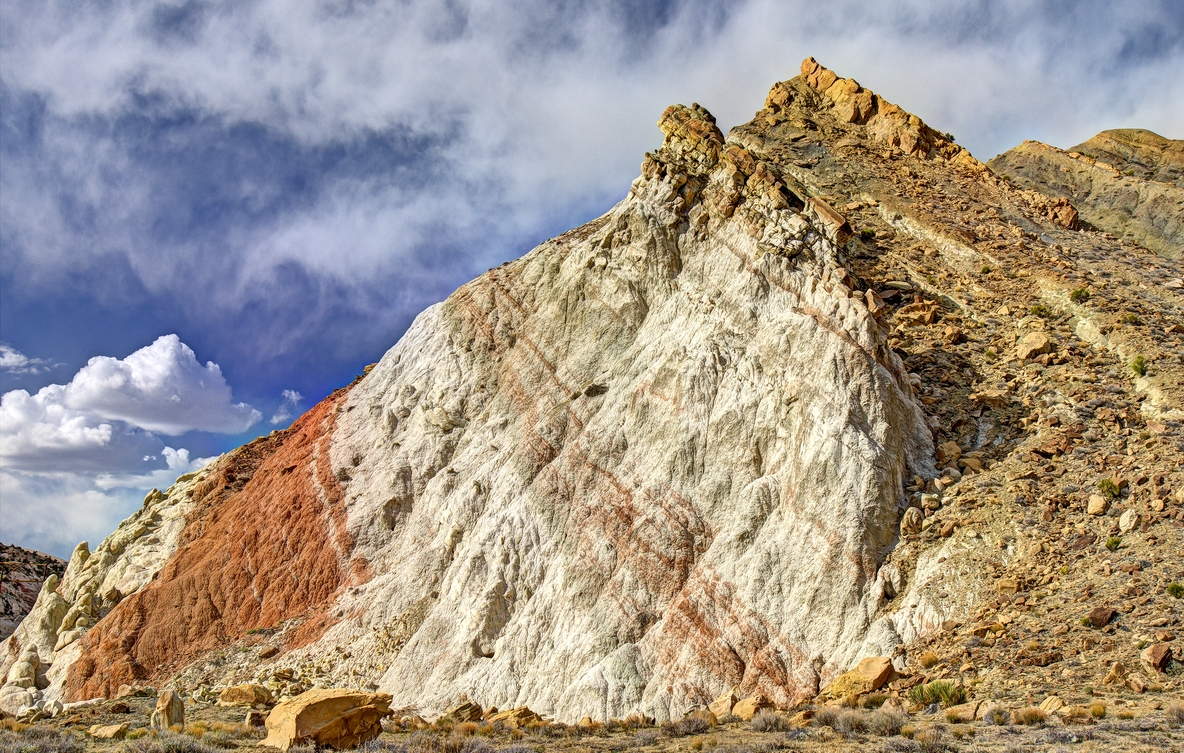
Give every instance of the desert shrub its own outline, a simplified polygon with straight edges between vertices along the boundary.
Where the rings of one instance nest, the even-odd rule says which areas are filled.
[[[919,745],[920,749],[923,753],[938,753],[948,750],[950,746],[946,739],[945,730],[939,726],[934,726],[919,731],[913,736],[913,740]]]
[[[477,723],[469,721],[470,722],[464,722],[459,724],[454,727],[454,732],[461,735],[470,736],[476,733],[479,727]]]
[[[918,660],[920,664],[923,668],[928,669],[936,665],[940,661],[940,657],[933,651],[927,651],[920,656]]]
[[[678,721],[668,721],[663,723],[660,728],[662,733],[668,737],[674,738],[697,734],[701,734],[709,730],[710,726],[706,720],[698,717],[689,717]]]
[[[1070,294],[1070,299],[1075,303],[1082,303],[1088,300],[1091,294],[1088,288],[1083,287],[1073,290]]]
[[[974,730],[972,726],[963,724],[958,724],[951,727],[950,732],[955,739],[960,740],[974,736]]]
[[[220,749],[210,746],[191,736],[171,731],[162,731],[156,735],[142,737],[127,744],[124,749],[130,753],[220,753]]]
[[[925,684],[914,686],[908,693],[909,700],[915,704],[927,706],[934,703],[938,703],[946,708],[966,702],[967,692],[965,687],[946,681],[938,680]]]
[[[982,718],[983,722],[988,725],[999,726],[1005,726],[1009,724],[1010,720],[1010,716],[1006,710],[1001,706],[997,704],[991,704],[983,711]]]
[[[838,713],[831,727],[839,734],[844,737],[850,737],[859,734],[864,733],[868,731],[868,722],[864,712],[853,709],[843,709]]]
[[[483,739],[475,737],[467,738],[460,749],[460,753],[496,753],[496,749]]]
[[[1116,551],[1121,545],[1121,537],[1109,537],[1107,540],[1105,545],[1108,550],[1112,552]]]
[[[10,728],[0,729],[0,753],[83,753],[86,745],[72,733],[59,731],[55,728],[20,725],[24,728],[18,732]]]
[[[738,723],[743,721],[741,718],[729,712],[729,713],[720,718],[717,719],[718,723],[722,725],[727,724],[733,724]]]
[[[1047,319],[1054,317],[1055,313],[1052,309],[1047,306],[1040,304],[1038,304],[1031,307],[1030,312],[1032,315]]]
[[[1176,702],[1169,705],[1166,710],[1166,715],[1169,721],[1180,726],[1184,726],[1184,702]]]
[[[1134,718],[1134,712],[1127,710],[1123,710],[1116,713],[1117,718],[1124,720],[1129,720]]]
[[[1105,717],[1107,712],[1106,704],[1100,700],[1096,700],[1089,706],[1090,715],[1096,719],[1101,719]]]
[[[1130,362],[1130,370],[1136,375],[1141,377],[1146,375],[1148,366],[1148,360],[1142,355],[1136,355]]]
[[[863,708],[873,710],[882,706],[887,699],[886,695],[877,693],[873,693],[864,697],[861,704]]]
[[[1099,481],[1097,485],[1100,493],[1106,498],[1112,500],[1117,498],[1120,493],[1120,489],[1113,479],[1106,478]]]
[[[1173,582],[1167,586],[1166,592],[1171,596],[1178,599],[1184,597],[1184,585],[1177,582]]]
[[[874,229],[862,229],[860,233],[861,239],[866,242],[874,240],[876,234]]]
[[[1033,725],[1043,723],[1046,719],[1046,713],[1041,709],[1037,707],[1026,707],[1015,712],[1015,720],[1017,724],[1028,725]]]
[[[20,722],[12,718],[0,719],[0,730],[5,730],[18,733],[28,729],[29,725]]]
[[[812,721],[813,726],[818,727],[831,727],[833,728],[842,709],[831,706],[824,706],[816,711]]]
[[[980,274],[986,275],[990,273],[993,269],[988,265],[983,265],[980,269]]]
[[[752,717],[750,725],[753,730],[760,732],[764,732],[783,731],[789,728],[789,722],[786,718],[769,710],[762,710]]]
[[[888,737],[899,735],[907,719],[904,715],[887,711],[879,710],[870,715],[867,720],[867,731],[872,734],[883,737]]]
[[[650,729],[643,729],[634,734],[634,739],[639,747],[643,747],[656,744],[659,738],[659,734],[656,730]]]
[[[883,753],[918,753],[921,749],[920,745],[909,738],[897,737],[893,737],[885,742],[883,749]]]
[[[1130,312],[1126,312],[1121,318],[1121,322],[1125,324],[1135,325],[1140,323],[1141,321],[1138,315]]]

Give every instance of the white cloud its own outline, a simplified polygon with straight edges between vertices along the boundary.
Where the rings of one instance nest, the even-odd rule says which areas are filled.
[[[286,389],[282,391],[282,401],[280,406],[270,420],[270,423],[274,425],[286,423],[291,420],[293,414],[299,403],[303,400],[303,396],[295,390]]]
[[[244,403],[234,403],[228,386],[217,363],[207,362],[203,368],[198,362],[193,351],[174,334],[160,337],[152,344],[133,353],[122,360],[106,356],[92,357],[61,393],[61,402],[68,408],[86,412],[101,419],[120,421],[156,433],[178,435],[193,430],[233,434],[244,431],[261,418],[261,414]]]
[[[0,371],[16,374],[37,374],[47,371],[56,365],[43,359],[31,358],[21,353],[5,343],[0,343]]]

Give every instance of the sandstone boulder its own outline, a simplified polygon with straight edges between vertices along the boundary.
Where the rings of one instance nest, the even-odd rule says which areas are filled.
[[[268,705],[274,700],[268,688],[257,684],[242,684],[226,688],[220,693],[217,705],[222,706],[245,706]]]
[[[268,736],[259,744],[287,751],[294,745],[310,743],[318,747],[330,747],[340,750],[351,749],[377,737],[381,732],[381,719],[390,713],[391,695],[380,693],[376,694],[347,689],[317,688],[278,704],[267,718],[266,725]]]
[[[1140,514],[1133,509],[1128,509],[1120,516],[1119,523],[1120,532],[1125,533],[1129,532],[1138,526],[1141,521]]]
[[[902,535],[921,533],[924,515],[920,508],[914,507],[909,507],[901,518],[900,531]]]
[[[121,740],[125,738],[130,727],[130,724],[125,722],[117,725],[94,725],[89,728],[89,733],[91,737],[102,740]]]
[[[1140,656],[1141,661],[1143,665],[1152,675],[1163,672],[1167,667],[1168,663],[1172,660],[1172,648],[1165,643],[1158,643],[1150,646],[1143,650]]]
[[[1094,516],[1104,515],[1109,510],[1109,502],[1103,497],[1099,495],[1091,495],[1088,501],[1087,510],[1087,514]]]
[[[439,719],[456,723],[460,723],[481,720],[484,714],[481,705],[473,702],[466,701],[449,708]]]
[[[754,696],[742,699],[733,706],[731,710],[731,714],[745,721],[749,721],[760,711],[774,708],[774,704],[769,699],[759,694]]]
[[[165,690],[159,695],[155,709],[150,717],[150,724],[153,728],[162,729],[168,729],[176,725],[184,726],[185,720],[184,704],[179,694],[172,690]]]
[[[827,694],[834,698],[842,698],[852,694],[859,695],[872,692],[880,688],[892,679],[895,673],[890,657],[869,657],[864,659],[853,669],[837,677],[826,690]]]
[[[733,687],[720,694],[709,706],[708,708],[718,719],[722,719],[730,714],[734,705],[740,700],[738,690],[738,688]]]
[[[541,717],[526,706],[505,710],[491,716],[487,721],[491,724],[495,724],[499,723],[510,729],[517,729],[528,724],[542,721]]]
[[[1021,362],[1032,359],[1039,355],[1049,352],[1051,345],[1051,341],[1048,335],[1042,332],[1032,332],[1027,335],[1018,343],[1016,353],[1017,357]]]

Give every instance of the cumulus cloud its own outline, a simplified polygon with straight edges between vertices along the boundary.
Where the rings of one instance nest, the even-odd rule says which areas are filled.
[[[13,390],[0,397],[0,456],[8,468],[45,470],[87,467],[126,469],[161,451],[161,441],[155,434],[177,435],[194,430],[234,434],[244,431],[262,417],[258,411],[243,403],[235,403],[218,365],[210,362],[201,367],[192,351],[175,335],[168,335],[122,359],[103,356],[94,357],[65,385],[48,385],[32,395],[24,390]]]
[[[179,475],[202,468],[211,458],[191,458],[189,449],[166,446],[158,435],[177,435],[192,431],[239,433],[261,419],[258,411],[235,401],[217,363],[199,364],[193,352],[175,335],[167,335],[123,359],[101,356],[93,358],[66,384],[49,385],[32,394],[24,390],[12,390],[0,397],[0,493],[3,497],[0,534],[6,539],[61,554],[67,554],[80,539],[102,539],[150,488],[166,488]]]

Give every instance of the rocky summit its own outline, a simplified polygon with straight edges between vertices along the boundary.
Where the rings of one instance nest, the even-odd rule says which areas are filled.
[[[868,736],[900,738],[897,750],[952,748],[971,736],[982,749],[1086,740],[1102,748],[1180,743],[1184,542],[1184,271],[1181,261],[1180,143],[1139,131],[1106,132],[1067,153],[1032,141],[985,164],[921,119],[808,58],[797,77],[775,84],[756,117],[724,134],[704,107],[672,105],[659,118],[663,146],[646,156],[627,196],[606,214],[486,273],[422,313],[383,359],[283,430],[249,443],[158,492],[95,549],[80,543],[62,577],[45,580],[31,613],[0,647],[0,707],[28,722],[95,730],[91,745],[134,735],[156,716],[220,724],[249,708],[235,735],[276,747],[380,745],[391,736],[486,734],[494,744],[579,738],[584,748],[671,747],[688,734],[741,745],[862,745]]]

